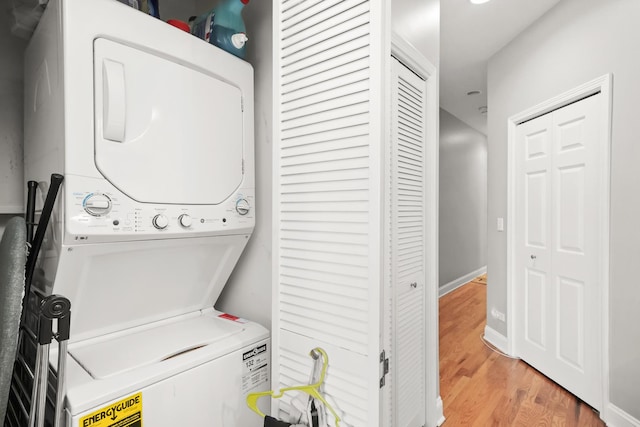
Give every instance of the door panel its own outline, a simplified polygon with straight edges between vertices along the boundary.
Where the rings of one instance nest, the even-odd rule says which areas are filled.
[[[136,201],[152,203],[191,204],[219,204],[232,195],[240,186],[243,178],[243,125],[242,94],[240,90],[204,70],[195,69],[162,56],[98,37],[94,43],[95,112],[95,161],[98,169],[115,187]]]
[[[526,340],[538,346],[543,350],[547,348],[546,329],[546,323],[547,315],[546,311],[547,307],[546,303],[547,281],[546,274],[531,269],[527,269],[526,274],[525,289],[525,322]]]
[[[574,149],[584,148],[585,138],[585,121],[586,117],[583,114],[579,113],[578,117],[572,117],[569,114],[570,120],[563,123],[556,124],[557,138],[558,136],[557,144],[559,151],[563,152]],[[558,112],[555,116],[557,120],[562,116],[568,114],[565,112]],[[564,107],[571,109],[571,105],[568,107]]]
[[[525,140],[526,150],[526,159],[529,160],[534,159],[540,157],[545,157],[548,153],[548,132],[546,129],[540,132],[536,132],[530,135],[527,135]]]
[[[584,165],[577,165],[558,169],[558,194],[556,232],[558,237],[557,242],[559,251],[570,252],[581,255],[584,255],[585,227],[585,190],[584,186],[585,176],[585,169]]]
[[[595,95],[517,126],[516,135],[516,192],[515,229],[516,243],[515,266],[517,278],[514,288],[515,341],[516,351],[524,360],[594,407],[601,408],[601,330],[600,285],[597,281],[599,262],[597,248],[600,221],[598,216],[601,172],[597,156],[602,126],[599,104],[602,95]]]
[[[583,338],[585,334],[584,325],[584,283],[579,281],[558,277],[557,294],[558,305],[557,316],[557,338],[558,358],[575,369],[580,370],[584,370],[584,342]]]
[[[518,140],[521,144],[517,156],[518,168],[521,172],[518,176],[519,198],[516,215],[521,221],[517,229],[521,252],[518,258],[518,271],[521,272],[519,286],[516,293],[520,316],[516,316],[521,332],[521,343],[518,348],[524,352],[543,353],[549,350],[549,310],[553,309],[548,305],[550,230],[550,199],[549,201],[551,175],[549,165],[552,129],[550,116],[543,116],[518,127]]]
[[[547,200],[547,171],[536,171],[538,172],[528,173],[526,177],[526,187],[525,185],[526,203],[525,211],[526,219],[525,224],[526,241],[528,246],[535,246],[543,249],[547,247]]]

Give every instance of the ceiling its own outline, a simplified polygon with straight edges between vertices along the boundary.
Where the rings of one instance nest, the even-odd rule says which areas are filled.
[[[486,135],[487,131],[487,115],[480,112],[480,107],[487,106],[487,63],[489,58],[561,0],[495,0],[479,5],[473,4],[468,0],[441,0],[440,8],[440,106],[472,127]],[[475,90],[481,91],[479,95],[470,96],[466,93]]]

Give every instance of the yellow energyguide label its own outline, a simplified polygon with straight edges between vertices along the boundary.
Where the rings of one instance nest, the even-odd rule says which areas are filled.
[[[79,427],[142,427],[142,393],[138,393],[103,407],[81,418],[79,422]]]

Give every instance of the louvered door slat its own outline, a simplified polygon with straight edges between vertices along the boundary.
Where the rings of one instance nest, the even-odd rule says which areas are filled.
[[[364,37],[368,37],[368,23],[365,15],[358,20],[350,20],[336,26],[324,20],[319,28],[314,28],[316,34],[300,35],[301,42],[290,46],[290,48],[283,51],[283,59],[285,64],[297,63],[307,59],[317,58],[320,53],[325,54],[335,50],[336,46],[341,46],[345,44]]]
[[[283,39],[285,39],[310,27],[328,19],[333,16],[341,15],[349,6],[346,2],[339,0],[309,0],[296,9],[294,8],[283,10],[282,19],[282,25],[281,30],[283,35]],[[286,48],[286,44],[283,44],[283,48]]]
[[[361,62],[368,62],[369,51],[366,46],[367,40],[361,40],[358,47],[350,51],[346,51],[342,53],[306,68],[302,67],[291,68],[283,71],[281,78],[284,90],[288,91],[318,83],[332,79],[339,79],[351,72],[357,71],[360,64],[358,61],[365,59]]]
[[[423,133],[423,129],[417,125],[413,122],[411,122],[412,118],[408,117],[405,119],[400,119],[399,124],[402,131],[407,133],[407,135],[411,136],[415,139],[418,139]]]
[[[356,191],[360,190],[365,191],[368,189],[368,180],[364,178],[360,179],[338,181],[318,182],[307,183],[293,182],[281,185],[281,189],[282,193],[298,194],[305,193],[325,192],[346,191]]]
[[[345,129],[353,126],[366,125],[368,124],[370,118],[366,108],[363,106],[358,114],[351,115],[347,117],[338,117],[328,120],[321,121],[317,123],[312,123],[302,126],[287,128],[283,128],[282,133],[282,138],[287,139],[309,136],[309,137],[324,133],[328,131],[328,129],[333,130]]]
[[[346,101],[348,96],[368,91],[369,87],[368,79],[363,78],[363,73],[354,73],[347,78],[349,82],[345,84],[344,81],[337,80],[336,84],[340,83],[339,87],[326,87],[317,92],[318,88],[314,88],[308,95],[298,93],[293,95],[289,95],[283,103],[283,114],[298,110],[307,108],[314,105],[327,102],[337,102],[342,103]]]
[[[399,167],[408,170],[418,171],[418,173],[421,169],[420,164],[421,166],[421,162],[419,159],[402,156],[399,156],[398,163],[399,161]]]
[[[315,49],[322,50],[322,44],[327,43],[350,30],[364,26],[368,23],[368,6],[365,2],[353,9],[354,17],[346,17],[342,15],[336,15],[302,31],[296,33],[286,39],[282,55],[286,57],[313,47]]]
[[[403,115],[398,119],[401,121],[411,121],[420,127],[420,111],[416,107],[416,105],[412,102],[399,102],[398,107],[400,111]]]
[[[366,91],[358,93],[344,96],[336,100],[321,103],[282,114],[282,120],[291,128],[301,127],[333,120],[347,116],[353,116],[368,113],[368,97]]]
[[[367,307],[363,299],[364,295],[359,295],[340,290],[335,292],[331,292],[331,287],[325,283],[317,281],[312,281],[306,282],[302,280],[291,280],[290,285],[286,293],[283,293],[283,298],[290,296],[299,298],[302,301],[300,305],[309,305],[309,295],[313,296],[313,301],[320,303],[332,304],[336,310],[352,309],[356,312],[366,311]],[[353,314],[344,314],[349,315],[353,317]]]
[[[287,159],[290,164],[283,166],[283,175],[302,174],[330,171],[351,170],[355,170],[366,167],[367,163],[367,158],[356,152],[351,156],[345,157],[347,158],[331,159],[328,154],[326,160],[310,161],[303,161],[296,164],[291,158]]]
[[[403,144],[399,148],[399,152],[406,158],[413,158],[413,157],[421,159],[422,158],[419,144],[416,143],[416,139],[402,130],[403,129],[398,129],[398,140]]]
[[[339,291],[333,288],[334,293],[339,293],[344,292],[344,295],[354,299],[361,298],[364,302],[366,299],[366,289],[364,280],[345,275],[337,274],[332,271],[321,271],[310,269],[306,269],[296,266],[288,266],[286,265],[281,268],[283,278],[288,278],[282,283],[289,283],[290,286],[297,286],[292,282],[301,283],[307,281],[320,284],[326,284],[327,287],[332,288],[332,286],[339,287]]]
[[[324,144],[324,146],[317,145],[314,147],[309,147],[309,151],[302,154],[293,155],[288,152],[282,159],[282,166],[291,166],[304,164],[307,165],[316,165],[334,161],[356,159],[366,156],[368,150],[367,146],[358,144],[354,146],[349,146],[342,148],[334,148],[340,144]]]
[[[300,78],[311,75],[333,68],[345,60],[355,59],[359,57],[359,50],[369,50],[369,39],[366,33],[359,31],[353,31],[347,41],[342,43],[337,42],[333,47],[309,56],[301,58],[287,58],[283,59],[283,77],[295,77]]]
[[[349,58],[343,58],[343,60],[352,60],[341,64],[338,72],[332,69],[328,69],[321,73],[311,74],[304,76],[299,75],[288,79],[283,77],[281,81],[282,96],[281,100],[284,104],[292,99],[320,94],[325,91],[334,88],[348,85],[355,81],[359,81],[363,79],[368,82],[368,68],[369,60],[368,51],[362,51],[356,52]]]
[[[327,130],[313,134],[292,136],[281,140],[282,157],[284,158],[302,153],[310,153],[329,150],[338,149],[343,146],[346,148],[367,145],[367,135],[366,131],[367,127],[367,123],[355,124],[350,123],[348,126],[340,128]]]
[[[367,94],[369,88],[365,85],[359,88],[355,88],[354,92],[347,93],[343,90],[338,90],[324,94],[325,99],[318,99],[314,101],[307,99],[301,102],[298,102],[287,111],[283,111],[282,120],[287,121],[299,120],[309,116],[317,115],[328,112],[335,111],[341,112],[340,109],[351,106],[367,103],[368,99]]]
[[[424,94],[420,91],[415,89],[412,83],[405,79],[401,77],[398,80],[398,88],[403,94],[408,96],[403,96],[399,101],[400,103],[405,102],[412,102],[416,106],[416,110],[420,111],[422,108],[424,98]]]
[[[399,96],[403,98],[399,99],[398,106],[401,111],[416,119],[416,120],[420,120],[420,105],[414,97],[414,94],[403,91],[400,87],[399,92]],[[398,118],[403,118],[402,116]]]

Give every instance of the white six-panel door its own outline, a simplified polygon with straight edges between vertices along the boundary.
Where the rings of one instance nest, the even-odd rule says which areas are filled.
[[[514,289],[515,342],[516,352],[524,360],[596,409],[601,409],[601,299],[602,285],[599,280],[598,240],[601,232],[599,216],[601,200],[600,184],[603,172],[598,157],[602,136],[603,122],[600,106],[602,95],[597,94],[519,125],[516,132],[516,160],[515,263],[516,279]]]

